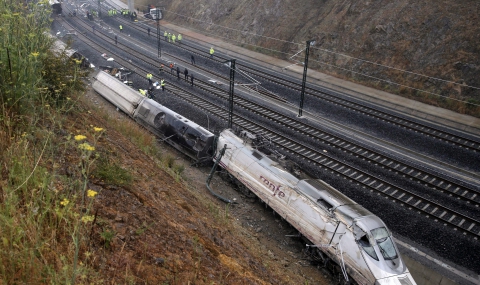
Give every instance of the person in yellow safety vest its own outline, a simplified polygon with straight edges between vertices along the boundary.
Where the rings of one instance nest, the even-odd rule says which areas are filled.
[[[213,59],[214,50],[212,46],[210,49],[210,58]]]
[[[181,44],[182,39],[182,35],[180,34],[179,33],[177,39],[179,44],[180,42]]]
[[[164,79],[161,79],[160,84],[163,92],[164,90],[165,92],[165,83]]]
[[[121,25],[119,25],[119,28],[120,32],[123,32],[123,26]]]
[[[176,37],[174,33],[172,36],[172,42],[175,43]]]
[[[166,30],[164,33],[164,40],[167,41],[168,34]]]
[[[170,43],[171,39],[171,33],[168,33],[168,40]]]
[[[139,91],[141,95],[146,96],[146,90],[140,89],[139,89]]]
[[[150,85],[152,82],[153,75],[150,73],[149,72],[146,76],[149,82]]]

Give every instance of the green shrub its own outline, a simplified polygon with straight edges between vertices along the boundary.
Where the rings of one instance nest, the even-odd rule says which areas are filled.
[[[102,180],[106,183],[111,185],[122,186],[131,186],[133,180],[133,176],[129,171],[124,169],[118,165],[111,162],[105,159],[100,159],[98,166],[94,172],[94,176]]]

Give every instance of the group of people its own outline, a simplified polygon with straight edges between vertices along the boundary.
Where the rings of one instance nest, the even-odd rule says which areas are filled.
[[[167,31],[165,31],[164,34],[164,40],[166,41],[175,43],[176,39],[178,42],[178,43],[182,43],[181,42],[183,38],[181,34],[179,33],[177,37],[175,34],[167,33]]]
[[[111,9],[109,10],[108,11],[108,16],[116,16],[117,14],[117,10],[115,9]]]
[[[133,12],[128,10],[129,9],[122,9],[121,11],[121,15],[124,17],[129,17],[132,21],[136,19],[137,18],[137,14],[134,10]],[[116,10],[113,15],[111,16],[116,15]]]
[[[147,79],[149,83],[149,87],[148,90],[140,89],[139,88],[139,92],[143,95],[149,98],[153,98],[153,87],[158,85],[157,81],[154,85],[152,81],[153,77],[154,76],[150,73],[147,74]],[[179,33],[177,37],[175,34],[168,33],[166,30],[164,33],[165,41],[167,41],[175,43],[176,40],[181,41],[183,36]],[[178,65],[175,69],[175,64],[171,61],[169,65],[171,75],[176,71],[177,79],[180,79],[180,68]],[[189,75],[190,77],[191,86],[195,85],[194,84],[194,75],[189,73],[188,69],[185,67],[183,72],[185,81],[188,81]],[[165,91],[165,86],[166,84],[164,79],[162,78],[159,84],[162,90]],[[212,60],[215,51],[213,47],[210,47],[209,53]],[[162,77],[164,70],[164,66],[162,63],[159,68],[159,72]],[[196,64],[194,55],[192,54],[190,57],[192,65]],[[148,28],[147,31],[150,36],[150,28]],[[120,31],[122,31],[122,27],[120,24]]]

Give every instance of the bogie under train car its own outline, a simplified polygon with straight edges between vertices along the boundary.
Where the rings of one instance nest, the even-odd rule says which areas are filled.
[[[299,231],[310,243],[309,247],[318,253],[325,263],[332,261],[337,264],[343,274],[343,284],[406,285],[412,285],[416,284],[409,271],[402,259],[390,232],[381,219],[334,188],[323,181],[318,179],[303,179],[287,170],[279,160],[265,154],[256,149],[252,143],[252,134],[240,138],[232,131],[227,129],[221,132],[217,145],[217,155],[226,145],[226,150],[219,163],[229,174],[242,183],[252,192]]]
[[[210,161],[214,150],[214,134],[195,123],[176,113],[155,101],[141,95],[141,94],[104,71],[100,71],[96,76],[96,80],[92,85],[94,89],[98,93],[132,118],[137,122],[165,141],[193,159],[198,163],[208,161]]]

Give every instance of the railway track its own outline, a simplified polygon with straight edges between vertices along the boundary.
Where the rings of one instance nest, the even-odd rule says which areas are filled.
[[[452,133],[420,123],[414,120],[399,116],[349,100],[337,96],[332,92],[306,86],[305,91],[305,95],[311,96],[359,113],[366,115],[391,124],[403,128],[425,135],[474,152],[480,152],[480,141],[457,134]],[[242,71],[262,79],[287,88],[299,93],[301,92],[301,84],[295,81],[271,74],[241,63],[237,63],[237,68],[241,68]],[[198,56],[207,58],[205,51],[188,44],[184,43],[176,47]],[[138,30],[138,32],[145,33],[145,29],[140,29],[139,27],[124,19],[119,19],[124,23],[129,25],[133,28]],[[222,62],[230,59],[216,55],[216,62]],[[223,75],[218,74],[217,76],[227,80]],[[282,100],[286,100],[281,97],[276,96]]]
[[[303,159],[327,169],[342,177],[360,185],[365,188],[380,195],[387,197],[393,201],[405,206],[429,217],[433,217],[434,221],[440,221],[456,230],[462,231],[464,234],[469,235],[476,239],[480,238],[480,222],[474,219],[418,195],[408,190],[400,188],[388,182],[372,176],[362,170],[355,168],[297,141],[296,141],[258,124],[251,120],[234,114],[233,118],[236,125],[253,133],[261,134],[270,139],[277,147],[295,155]],[[173,87],[175,94],[184,100],[204,110],[225,120],[228,118],[228,111],[222,107],[213,105],[209,101],[197,96],[189,91],[177,87]]]
[[[375,178],[370,181],[368,175],[359,178],[355,177],[351,178],[340,173],[342,169],[336,171],[335,163],[327,159],[320,158],[317,169],[324,173],[327,181],[331,181],[338,189],[345,189],[347,194],[368,208],[375,213],[379,214],[390,226],[396,234],[409,238],[413,242],[412,246],[422,245],[434,251],[440,256],[447,260],[458,264],[467,268],[472,264],[476,264],[476,260],[470,253],[477,252],[478,246],[478,226],[480,223],[475,211],[456,213],[464,209],[463,204],[468,208],[475,204],[462,197],[455,197],[448,192],[455,192],[461,196],[462,192],[460,188],[448,186],[446,191],[439,189],[434,191],[443,192],[445,197],[451,197],[444,203],[440,203],[436,201],[434,196],[427,196],[427,200],[420,197],[416,197],[402,191],[404,188],[409,190],[423,188],[428,191],[433,188],[433,184],[427,185],[419,179],[416,183],[409,182],[413,187],[405,187],[405,184],[411,179],[403,177],[402,173],[395,170],[386,170],[388,176],[383,176],[387,183],[391,183],[395,184],[392,188],[388,189],[384,193],[375,189],[377,183],[380,184],[385,180]],[[204,122],[206,112],[210,118],[209,124],[217,118],[226,118],[224,111],[227,111],[220,106],[226,106],[225,99],[214,98],[214,102],[223,101],[218,105],[218,109],[212,109],[212,111],[205,111],[207,107],[211,104],[210,94],[215,93],[226,94],[225,86],[214,84],[213,87],[206,85],[202,89],[203,84],[200,79],[196,75],[195,88],[183,88],[189,90],[197,90],[201,88],[204,92],[199,92],[208,101],[204,103],[206,107],[200,104],[200,102],[192,103],[188,99],[184,99],[179,95],[185,92],[175,89],[173,85],[184,80],[179,81],[173,80],[173,74],[167,85],[166,97],[178,97],[188,104],[181,103],[177,100],[172,100],[173,106],[179,106],[178,112],[182,114],[185,109],[190,110],[186,105],[194,105],[205,112],[199,111],[198,114],[202,113],[203,119],[197,119]],[[297,156],[308,164],[315,164],[308,157],[311,153],[304,155],[295,152],[295,146],[282,149],[281,140],[275,143],[280,151],[285,152],[289,151],[293,156]],[[431,169],[434,175],[426,177],[428,182],[431,179],[435,184],[437,180],[436,173],[446,164],[450,162],[441,160],[439,166],[433,165],[426,165],[427,171],[427,175]],[[381,163],[371,168],[367,165],[373,165],[374,161],[370,163],[357,167],[374,175],[379,169],[383,170],[388,168],[382,167]],[[462,186],[462,182],[475,184],[479,180],[465,171],[458,178]],[[118,60],[121,65],[132,70],[137,68],[140,74],[147,72],[135,66],[128,62]],[[205,59],[203,64],[200,58],[200,67],[205,65],[212,69],[216,69],[216,64],[212,64],[211,59]],[[175,53],[174,49],[169,49],[167,45],[163,53],[171,57]],[[332,120],[326,120],[331,124],[332,130],[343,127]],[[344,156],[344,160],[340,159],[340,162],[344,162],[350,159],[353,155],[347,152],[348,156]],[[146,53],[153,58],[156,57],[156,45],[154,48],[155,52]],[[414,163],[409,158],[405,158],[398,162]],[[240,125],[242,119],[234,117],[234,123]],[[333,152],[327,146],[328,154],[335,155],[337,146]],[[365,145],[367,150],[373,149],[367,143],[356,146],[361,146]],[[328,129],[324,131],[329,135],[336,134]],[[469,190],[464,196],[471,198],[472,195]],[[235,111],[243,111],[238,104]],[[361,181],[363,177],[369,181],[362,184]],[[361,155],[353,159],[358,159],[364,161]],[[274,134],[277,129],[270,127],[270,129]],[[115,21],[111,21],[112,27],[116,27]],[[165,50],[172,51],[173,54],[165,53]],[[330,147],[328,136],[325,140]],[[367,141],[370,137],[373,140],[372,136],[366,135]],[[217,116],[214,120],[209,114]],[[440,176],[449,175],[438,172]],[[477,202],[478,197],[473,197],[473,200]],[[194,114],[197,108],[191,108]],[[135,40],[133,35],[128,39]],[[164,104],[168,106],[169,103],[165,100]],[[140,76],[141,79],[145,80],[145,76]],[[254,132],[256,128],[252,127],[251,131]],[[189,58],[184,53],[183,58]],[[247,123],[243,128],[247,129],[248,125]],[[342,136],[348,140],[348,135]],[[413,176],[423,177],[422,174]],[[146,37],[139,37],[143,41]],[[437,207],[436,203],[444,207]],[[478,268],[477,264],[471,268]],[[237,90],[236,97],[240,93]],[[357,145],[356,141],[351,145]],[[406,152],[410,148],[405,147]],[[346,153],[342,149],[340,153]],[[447,184],[441,184],[445,188]],[[449,201],[461,201],[452,203]],[[370,188],[369,182],[373,183]],[[286,126],[281,129],[290,128]],[[421,162],[422,157],[417,160]],[[342,185],[338,187],[337,182]],[[174,48],[179,48],[176,44]],[[204,94],[206,92],[210,93],[208,95]],[[315,140],[310,137],[310,141]],[[465,259],[460,257],[465,255]],[[389,173],[396,174],[391,176]],[[375,205],[381,205],[381,208]],[[152,40],[148,41],[153,44]],[[180,62],[176,58],[175,61]],[[166,74],[165,77],[170,78]],[[276,144],[280,141],[280,145]],[[410,156],[414,155],[410,152]],[[300,120],[304,122],[307,120]]]
[[[248,119],[235,115],[234,123],[254,133],[261,133],[269,137],[280,148],[295,155],[343,176],[348,179],[392,200],[416,210],[425,215],[431,216],[458,230],[478,238],[480,231],[478,221],[420,196],[375,177],[315,150],[310,147],[297,142],[259,125]],[[329,134],[319,133],[305,124],[298,126],[296,120],[285,121],[286,118],[276,114],[272,114],[271,111],[240,98],[240,101],[236,99],[236,104],[255,113],[264,115],[286,126],[298,129],[298,132],[311,135],[317,139],[321,139],[327,143],[334,143],[346,150],[345,142],[339,142],[338,138],[333,137]],[[229,117],[224,107],[217,106],[208,101],[172,84],[169,91],[198,107],[225,120]],[[353,146],[352,153],[366,157],[376,157],[371,159],[375,162],[387,165],[394,164],[393,169],[404,173],[406,167],[393,161],[386,162],[385,158]],[[453,195],[457,195],[457,192],[467,194],[471,192],[459,191],[460,187],[443,182],[435,185],[438,187],[444,184],[449,186],[444,189]],[[225,97],[225,90],[205,84],[205,90],[214,93],[218,96]],[[125,67],[148,72],[148,70],[142,69],[138,66],[132,65],[128,67],[128,62],[124,62]],[[419,172],[412,177],[423,177],[430,180],[430,175]],[[143,59],[150,63],[151,59],[142,55]],[[459,197],[468,201],[468,196],[460,195]],[[477,203],[475,195],[469,201]],[[99,52],[104,48],[96,47]],[[87,24],[82,24],[88,29]],[[91,41],[86,37],[85,41]]]
[[[312,138],[321,143],[330,145],[348,154],[359,157],[368,162],[375,165],[379,165],[388,170],[402,175],[407,179],[420,183],[434,191],[438,191],[446,194],[454,198],[471,204],[476,207],[480,207],[480,192],[474,188],[465,186],[453,179],[443,179],[418,167],[410,165],[391,158],[378,151],[368,149],[352,143],[333,134],[324,132],[318,128],[298,120],[289,117],[246,99],[236,96],[235,99],[235,105],[265,118],[278,124],[282,127],[291,129],[304,136]],[[224,100],[228,100],[228,94],[215,92],[217,90],[210,88],[203,89]],[[185,61],[180,58],[170,55],[180,61]],[[275,96],[272,99],[278,100]]]

